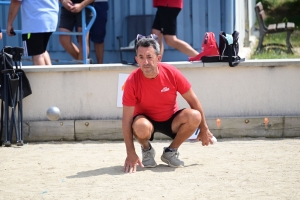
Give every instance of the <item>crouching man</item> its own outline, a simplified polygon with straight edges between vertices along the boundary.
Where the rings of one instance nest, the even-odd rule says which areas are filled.
[[[136,52],[136,61],[140,67],[131,73],[126,81],[123,96],[123,109],[122,128],[127,154],[124,166],[124,171],[129,173],[136,172],[137,165],[144,167],[156,167],[155,154],[155,150],[149,141],[153,140],[155,132],[160,132],[168,136],[173,139],[170,145],[164,148],[160,159],[171,167],[184,167],[184,162],[179,159],[179,154],[178,149],[182,143],[188,139],[193,134],[197,128],[201,128],[197,139],[202,141],[202,145],[206,146],[213,143],[212,138],[213,136],[209,130],[201,104],[197,97],[193,91],[190,83],[176,67],[161,62],[160,49],[156,35],[152,35],[148,36],[137,35]],[[179,109],[176,99],[178,91],[191,107]],[[133,137],[135,137],[136,141],[141,145],[142,153],[142,162],[136,153],[134,146]]]

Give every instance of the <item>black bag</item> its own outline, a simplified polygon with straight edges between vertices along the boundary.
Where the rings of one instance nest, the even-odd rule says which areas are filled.
[[[226,33],[222,31],[219,35],[219,45],[218,47],[219,51],[219,55],[211,56],[203,56],[201,59],[202,62],[228,62],[230,67],[234,67],[235,66],[239,63],[243,61],[245,61],[245,59],[238,56],[239,50],[239,45],[238,41],[239,37],[239,33],[238,31],[234,31],[231,35]]]
[[[4,102],[4,78],[5,74],[9,73],[10,80],[12,83],[15,79],[15,81],[19,78],[18,75],[22,73],[22,97],[24,98],[31,94],[32,94],[32,92],[30,84],[28,79],[25,73],[22,69],[18,68],[17,61],[20,61],[23,52],[23,48],[13,47],[15,48],[9,47],[5,47],[1,50],[0,55],[0,100],[1,98]],[[11,102],[10,98],[8,96],[8,101]],[[16,67],[14,70],[14,63]]]
[[[237,65],[241,62],[245,60],[244,58],[242,59],[238,56],[239,50],[239,45],[238,41],[239,37],[239,33],[238,31],[234,31],[232,34],[232,35],[227,34],[224,32],[220,32],[219,37],[219,46],[220,58],[220,62],[228,62],[230,67],[233,67]]]

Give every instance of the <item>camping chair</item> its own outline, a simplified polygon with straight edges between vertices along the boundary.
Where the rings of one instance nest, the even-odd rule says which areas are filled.
[[[131,63],[128,62],[123,59],[123,55],[121,54],[125,51],[126,52],[134,52],[135,50],[135,44],[134,42],[136,38],[137,34],[147,35],[151,34],[152,28],[152,24],[155,16],[153,15],[130,15],[125,18],[125,23],[124,21],[122,30],[123,34],[121,36],[117,36],[117,37],[119,44],[120,59],[122,64],[131,64],[135,64],[135,60]],[[126,46],[123,45],[125,44]]]
[[[21,58],[23,54],[23,48],[15,47],[4,47],[1,52],[0,59],[1,75],[0,79],[1,89],[1,94],[0,98],[2,99],[1,106],[1,123],[0,142],[0,146],[2,146],[2,134],[4,131],[4,145],[7,147],[11,146],[12,140],[13,131],[15,131],[16,139],[17,146],[23,146],[23,118],[22,103],[22,99],[31,94],[31,89],[27,78],[24,72],[21,68]],[[18,61],[20,66],[18,68]]]

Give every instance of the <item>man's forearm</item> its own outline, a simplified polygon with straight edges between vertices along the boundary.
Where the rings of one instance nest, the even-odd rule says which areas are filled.
[[[131,126],[125,124],[125,122],[122,123],[122,128],[123,136],[126,147],[127,154],[129,154],[133,152],[135,152],[134,144],[133,139],[133,135]]]
[[[201,129],[206,128],[204,129],[208,129],[208,126],[206,122],[205,115],[203,109],[200,109],[199,111],[201,115],[201,120],[202,118],[199,128]]]
[[[89,5],[95,1],[93,0],[83,0],[80,4],[83,6],[81,7],[85,7]]]
[[[18,12],[22,2],[17,0],[11,0],[10,6],[9,9],[7,24],[9,25],[13,25],[12,24]]]

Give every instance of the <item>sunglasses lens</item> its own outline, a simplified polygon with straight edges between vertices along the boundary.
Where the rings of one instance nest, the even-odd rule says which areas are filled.
[[[138,34],[136,40],[138,41],[143,38],[151,38],[156,40],[157,42],[158,38],[157,35],[153,34],[151,34],[148,36],[144,36],[140,34]]]

